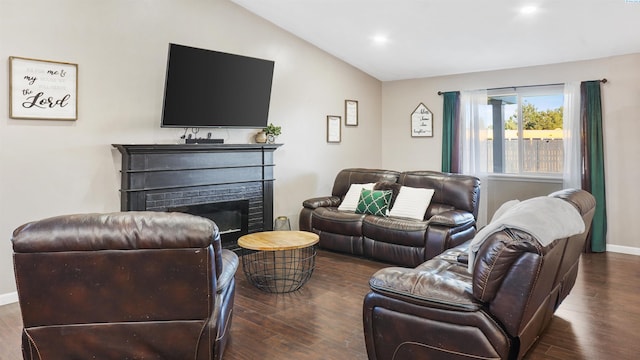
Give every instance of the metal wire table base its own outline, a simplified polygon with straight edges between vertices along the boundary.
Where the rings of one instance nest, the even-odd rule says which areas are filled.
[[[315,267],[315,258],[317,253],[315,245],[309,247],[290,250],[268,251],[256,251],[244,250],[242,258],[243,271],[248,281],[259,289],[267,292],[276,293],[285,293],[295,291],[299,289],[308,281],[312,274]]]

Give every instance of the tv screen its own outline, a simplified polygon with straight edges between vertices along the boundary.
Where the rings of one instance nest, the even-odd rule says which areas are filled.
[[[162,118],[162,127],[174,127],[189,128],[212,127],[261,128],[267,125],[274,65],[273,61],[174,44],[169,44],[169,50]]]

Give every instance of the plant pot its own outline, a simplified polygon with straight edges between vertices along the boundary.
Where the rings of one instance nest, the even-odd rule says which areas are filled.
[[[256,143],[266,143],[267,141],[267,136],[265,132],[263,131],[261,131],[257,133],[254,138]]]

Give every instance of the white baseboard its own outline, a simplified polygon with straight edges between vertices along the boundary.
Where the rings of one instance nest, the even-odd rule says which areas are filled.
[[[5,305],[19,301],[18,300],[18,296],[17,292],[11,292],[13,293],[1,294],[0,295],[0,306],[3,305]]]
[[[616,245],[611,245],[607,244],[606,249],[606,251],[612,252],[621,253],[640,256],[640,248],[636,247],[632,247]]]

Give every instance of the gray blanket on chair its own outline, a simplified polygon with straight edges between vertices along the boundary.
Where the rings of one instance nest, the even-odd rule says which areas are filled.
[[[519,202],[511,202],[504,204],[510,208],[500,208],[490,223],[481,229],[471,241],[469,248],[468,272],[472,273],[477,252],[485,240],[492,234],[506,228],[521,230],[531,234],[543,247],[556,240],[584,232],[585,226],[582,218],[577,209],[565,200],[546,196],[542,196]]]

